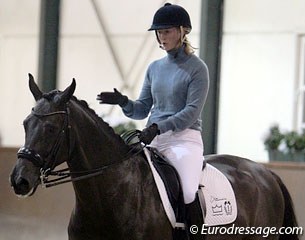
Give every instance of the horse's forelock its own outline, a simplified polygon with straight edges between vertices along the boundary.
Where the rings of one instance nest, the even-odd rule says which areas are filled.
[[[42,97],[48,100],[49,101],[53,101],[55,99],[55,95],[56,96],[61,92],[57,90],[53,90],[47,93],[43,93]]]

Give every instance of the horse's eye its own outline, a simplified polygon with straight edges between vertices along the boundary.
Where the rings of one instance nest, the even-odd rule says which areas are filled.
[[[51,134],[52,134],[56,133],[57,129],[55,126],[49,123],[46,123],[45,125],[45,129],[46,133]]]

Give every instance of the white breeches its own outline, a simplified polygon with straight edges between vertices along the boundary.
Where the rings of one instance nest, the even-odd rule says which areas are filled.
[[[201,135],[200,131],[189,129],[183,130],[185,131],[177,132],[169,131],[163,134],[156,136],[150,145],[150,146],[155,148],[159,150],[162,154],[166,156],[171,165],[175,167],[180,177],[184,196],[184,200],[185,204],[193,202],[197,191],[201,175],[203,163],[203,144]]]

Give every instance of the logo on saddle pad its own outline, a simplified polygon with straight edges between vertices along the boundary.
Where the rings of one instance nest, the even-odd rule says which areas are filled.
[[[215,197],[211,196],[210,202],[211,202],[212,211],[211,211],[213,216],[226,215],[232,215],[232,206],[230,201],[225,198],[219,199]]]

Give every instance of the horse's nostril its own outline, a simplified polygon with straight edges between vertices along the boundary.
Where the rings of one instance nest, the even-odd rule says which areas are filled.
[[[23,194],[21,195],[28,193],[30,190],[30,186],[29,182],[25,179],[21,177],[19,177],[16,182],[16,185],[15,190],[16,194]]]
[[[17,180],[16,184],[17,186],[21,186],[28,187],[29,186],[29,182],[25,179],[21,177]]]

